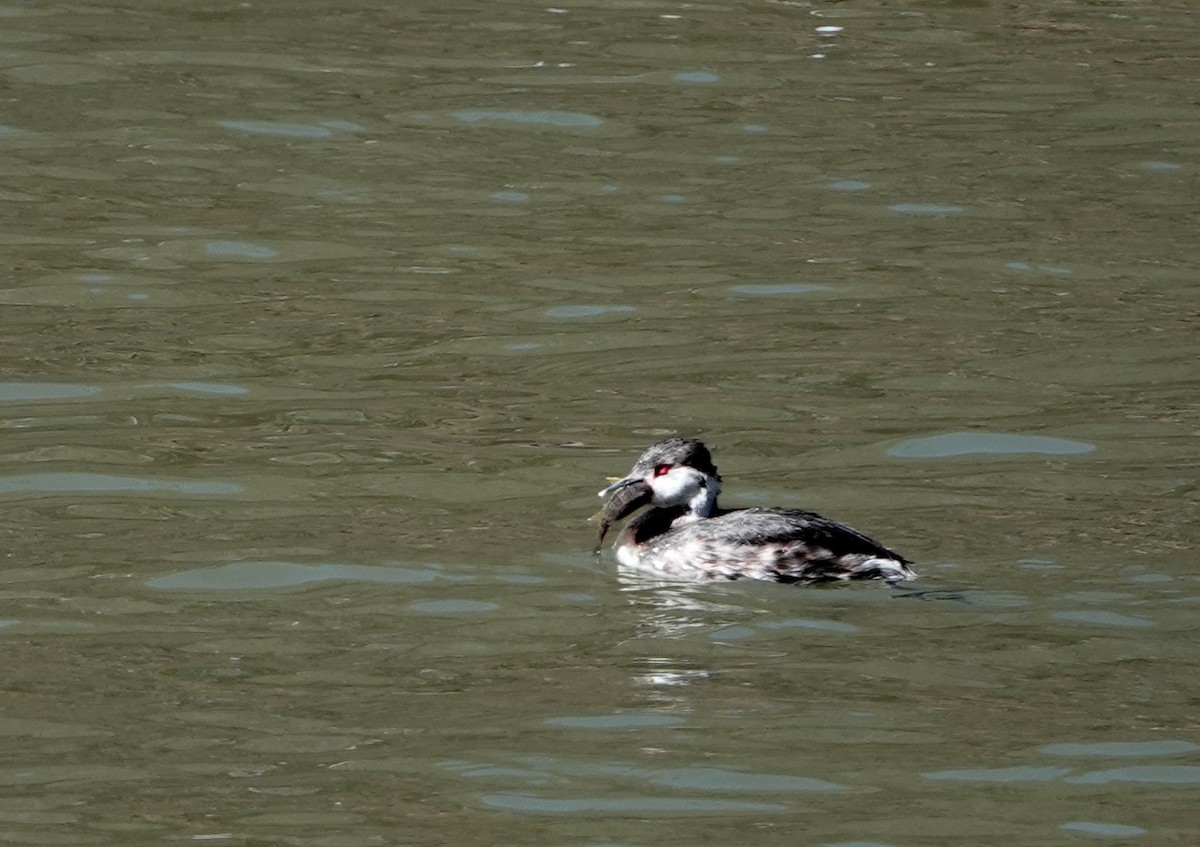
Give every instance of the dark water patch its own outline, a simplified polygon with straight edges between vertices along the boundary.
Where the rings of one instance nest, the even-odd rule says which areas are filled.
[[[187,570],[158,577],[146,582],[149,587],[162,590],[225,591],[254,591],[298,588],[314,583],[333,582],[397,583],[404,584],[427,583],[442,577],[436,570],[428,569],[343,564],[306,565],[288,562],[240,562],[209,568]]]
[[[1013,455],[1020,454],[1077,455],[1093,452],[1096,448],[1094,444],[1066,439],[1003,433],[979,432],[956,432],[946,434],[912,439],[893,446],[886,451],[888,455],[899,458],[939,458],[975,454]]]
[[[836,191],[849,192],[857,192],[869,190],[871,186],[869,182],[854,180],[839,180],[830,183],[828,187]]]

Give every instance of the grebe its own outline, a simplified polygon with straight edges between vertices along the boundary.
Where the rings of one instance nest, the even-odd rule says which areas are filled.
[[[662,576],[697,579],[753,579],[807,583],[881,578],[892,583],[916,577],[907,559],[853,529],[808,511],[783,508],[720,509],[717,504],[721,480],[707,447],[700,441],[675,437],[647,447],[629,474],[599,492],[600,497],[612,495],[600,515],[600,544],[611,525],[645,505],[653,507],[629,521],[615,543],[616,556],[624,566]]]

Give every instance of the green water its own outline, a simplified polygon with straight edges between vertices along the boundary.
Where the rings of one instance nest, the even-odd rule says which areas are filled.
[[[0,642],[8,668],[0,695],[0,838],[10,844],[497,845],[1193,844],[1200,746],[1197,722],[1197,249],[1200,152],[1193,60],[1199,45],[1189,3],[1060,3],[1044,10],[983,4],[589,3],[573,6],[288,3],[211,5],[0,5],[0,190],[6,270],[0,283]],[[706,438],[725,478],[726,505],[801,505],[858,526],[916,561],[924,579],[912,589],[660,584],[622,581],[611,555],[593,559],[595,493],[654,439],[676,433]]]

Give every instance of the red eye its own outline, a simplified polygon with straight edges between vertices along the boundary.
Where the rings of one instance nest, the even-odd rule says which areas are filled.
[[[666,464],[660,464],[655,467],[654,473],[655,477],[658,477],[664,475],[669,472],[671,466]]]

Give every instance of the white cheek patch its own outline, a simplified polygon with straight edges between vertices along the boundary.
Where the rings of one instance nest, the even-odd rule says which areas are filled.
[[[659,506],[670,506],[679,505],[691,501],[702,486],[703,481],[694,470],[684,467],[678,467],[672,469],[665,474],[655,477],[652,483],[653,495],[652,504]]]

